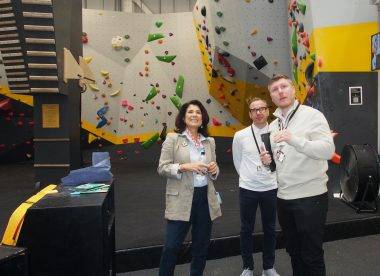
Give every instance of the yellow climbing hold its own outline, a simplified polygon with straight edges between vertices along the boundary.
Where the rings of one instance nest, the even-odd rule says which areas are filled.
[[[121,91],[122,90],[117,90],[109,95],[112,97],[117,96]]]
[[[89,64],[92,60],[92,57],[88,56],[86,57],[84,57],[84,59],[85,63]]]
[[[100,72],[102,76],[107,77],[109,76],[109,72],[105,70],[101,70],[101,72]]]
[[[97,85],[90,83],[88,84],[91,90],[94,91],[100,91],[100,90]]]
[[[251,35],[253,36],[257,34],[258,32],[258,31],[255,27],[253,30],[252,28]]]
[[[98,139],[99,138],[91,133],[89,133],[88,138],[88,143],[90,144],[94,141]]]

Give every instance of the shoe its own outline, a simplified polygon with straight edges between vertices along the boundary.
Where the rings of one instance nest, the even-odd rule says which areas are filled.
[[[253,276],[253,270],[249,269],[244,269],[240,276]]]
[[[263,270],[262,275],[263,276],[280,276],[274,268],[270,268],[272,269]]]

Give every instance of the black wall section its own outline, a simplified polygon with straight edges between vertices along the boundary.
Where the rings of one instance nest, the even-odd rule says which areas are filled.
[[[309,105],[323,112],[327,119],[332,130],[338,133],[334,140],[336,148],[336,153],[341,154],[343,148],[345,144],[363,144],[367,143],[373,145],[377,150],[377,137],[378,133],[377,129],[378,119],[378,81],[376,72],[357,72],[335,73],[327,73],[323,72],[316,75],[316,84],[317,90],[316,94],[306,99],[305,104]],[[328,174],[329,176],[329,182],[328,187],[332,192],[340,192],[339,173],[339,166],[330,163]],[[349,87],[356,87],[362,85],[362,105],[349,105]]]

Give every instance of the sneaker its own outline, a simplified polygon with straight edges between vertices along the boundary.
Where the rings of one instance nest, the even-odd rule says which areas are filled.
[[[253,270],[249,269],[244,269],[240,276],[253,276]]]
[[[272,269],[263,270],[262,275],[263,276],[280,276],[274,268],[270,268]]]

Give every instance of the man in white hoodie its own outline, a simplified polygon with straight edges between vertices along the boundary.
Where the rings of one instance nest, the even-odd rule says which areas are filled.
[[[249,109],[249,115],[253,123],[249,126],[235,133],[232,150],[234,165],[239,176],[239,198],[240,208],[241,230],[240,234],[241,240],[241,253],[243,261],[243,271],[241,276],[253,276],[253,271],[254,265],[252,253],[253,253],[253,241],[252,237],[255,221],[257,207],[260,206],[261,216],[264,234],[263,257],[263,270],[262,275],[267,276],[279,276],[274,268],[275,254],[275,234],[277,186],[276,175],[263,165],[260,159],[260,151],[263,144],[261,134],[268,133],[269,127],[267,121],[269,114],[267,102],[259,98],[253,98],[248,101]]]
[[[326,119],[321,112],[308,106],[301,105],[295,98],[295,88],[290,78],[283,75],[276,75],[269,82],[268,87],[273,103],[278,107],[274,114],[277,118],[270,125],[272,150],[276,166],[278,186],[278,194],[277,209],[279,221],[285,238],[286,249],[290,256],[294,275],[307,276],[326,275],[324,259],[323,242],[324,228],[328,206],[327,184],[328,178],[326,172],[328,168],[327,160],[331,159],[335,149],[330,129]],[[270,164],[271,158],[265,150],[261,155],[261,159],[264,164]]]

